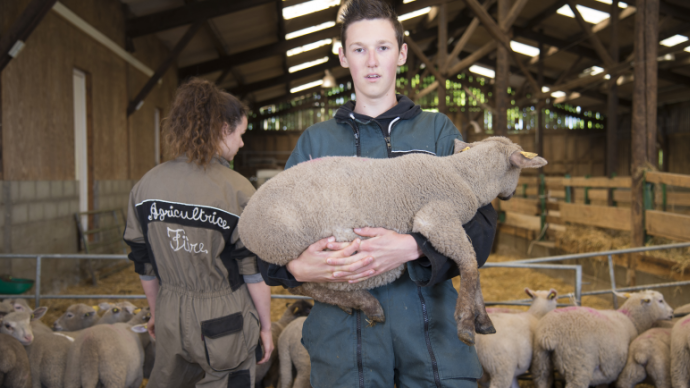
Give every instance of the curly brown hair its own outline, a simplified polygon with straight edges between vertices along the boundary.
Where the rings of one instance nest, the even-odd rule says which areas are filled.
[[[220,152],[220,144],[224,136],[223,129],[223,124],[228,123],[231,133],[235,130],[249,110],[242,102],[232,95],[221,90],[210,82],[200,79],[193,79],[178,88],[170,113],[164,125],[165,135],[171,152],[175,157],[185,154],[190,162],[194,162],[200,165],[207,165],[215,154]]]

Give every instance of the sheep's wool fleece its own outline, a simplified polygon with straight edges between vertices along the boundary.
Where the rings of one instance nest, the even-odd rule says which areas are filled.
[[[246,207],[239,222],[240,238],[247,248],[269,263],[284,265],[296,258],[310,245],[321,239],[332,236],[338,241],[351,241],[359,237],[352,228],[367,227],[380,227],[407,234],[420,225],[441,235],[452,236],[454,232],[443,230],[454,226],[434,223],[433,217],[425,218],[417,213],[426,205],[437,202],[457,214],[463,225],[471,220],[479,207],[487,204],[503,191],[506,185],[516,185],[520,170],[511,167],[509,157],[514,151],[521,151],[520,146],[505,138],[493,137],[480,142],[472,143],[469,150],[444,157],[416,154],[390,159],[371,159],[351,157],[327,157],[302,163],[279,174],[260,187]],[[392,282],[403,273],[404,264],[397,268],[359,283],[323,283],[324,287],[343,291],[374,288]],[[434,246],[439,252],[450,251],[449,247]],[[446,239],[448,246],[455,243]]]

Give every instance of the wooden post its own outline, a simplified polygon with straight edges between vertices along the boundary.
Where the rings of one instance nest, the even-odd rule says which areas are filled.
[[[641,11],[645,13],[645,70],[646,89],[647,93],[646,98],[646,118],[647,140],[647,161],[654,166],[658,166],[657,137],[657,94],[658,90],[657,81],[658,67],[657,62],[659,18],[659,0],[645,0],[645,9]]]
[[[617,115],[618,108],[617,81],[618,77],[617,74],[611,74],[611,79],[608,85],[607,112],[607,140],[606,163],[606,174],[610,177],[617,172],[618,156],[618,145],[617,130],[618,124]],[[618,33],[619,17],[618,0],[613,0],[611,5],[610,18],[611,23],[610,25],[611,33],[609,50],[611,58],[617,64],[619,60],[619,52]],[[608,198],[611,206],[612,198]]]
[[[448,38],[447,37],[447,5],[445,1],[439,5],[438,20],[438,50],[437,61],[439,72],[443,73],[443,67],[446,63],[447,55]],[[446,104],[446,85],[445,78],[443,78],[438,80],[438,112],[448,115],[448,110]]]
[[[643,169],[647,162],[646,131],[646,96],[647,92],[646,88],[645,49],[645,14],[646,0],[637,0],[636,5],[640,12],[636,12],[634,35],[634,79],[632,126],[631,141],[631,174],[632,178],[631,195],[631,224],[632,228],[631,237],[632,248],[644,245],[643,193]],[[628,259],[627,284],[631,286],[636,284],[635,268],[636,255],[631,254]]]
[[[495,97],[496,118],[493,124],[494,135],[499,136],[507,136],[507,120],[508,98],[507,94],[509,79],[509,60],[507,48],[500,44],[497,48],[496,70],[495,79],[495,87],[494,91]],[[498,23],[502,24],[507,15],[510,7],[509,0],[498,0]]]
[[[539,155],[543,156],[543,134],[545,129],[543,112],[545,104],[544,99],[539,99],[537,106],[537,125],[535,129],[535,152]],[[544,86],[544,60],[546,56],[544,52],[544,46],[541,40],[538,44],[539,51],[538,72],[538,77],[537,81],[540,88]],[[543,174],[543,168],[540,168],[539,174]]]
[[[18,18],[10,27],[8,31],[0,39],[0,72],[3,70],[16,54],[10,55],[11,48],[18,48],[19,51],[28,38],[44,17],[52,8],[57,0],[32,0],[25,8],[21,15]]]

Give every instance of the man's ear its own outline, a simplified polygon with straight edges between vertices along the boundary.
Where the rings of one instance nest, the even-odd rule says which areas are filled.
[[[408,51],[408,47],[406,43],[403,43],[400,48],[397,65],[400,66],[404,65],[406,63]]]
[[[344,47],[340,47],[338,50],[338,54],[340,63],[343,68],[349,68],[349,64],[348,63],[347,58],[344,51]]]

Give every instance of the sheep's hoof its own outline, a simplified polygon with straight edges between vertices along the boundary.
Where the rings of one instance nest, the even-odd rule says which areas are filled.
[[[473,346],[475,343],[474,339],[475,337],[474,330],[458,327],[458,336],[460,340],[464,343],[469,346]]]
[[[479,315],[475,320],[475,329],[476,333],[481,334],[493,334],[497,332],[493,325],[488,315],[483,316]]]
[[[351,308],[338,305],[338,307],[348,314],[348,315],[352,315],[353,313],[353,309]]]
[[[369,327],[373,327],[376,323],[376,321],[372,320],[366,319],[366,323],[367,322]]]
[[[385,322],[385,315],[381,306],[377,304],[375,307],[363,311],[367,317],[367,321],[369,322],[373,322],[377,323],[378,322],[382,323]],[[373,324],[370,325],[373,326]]]

